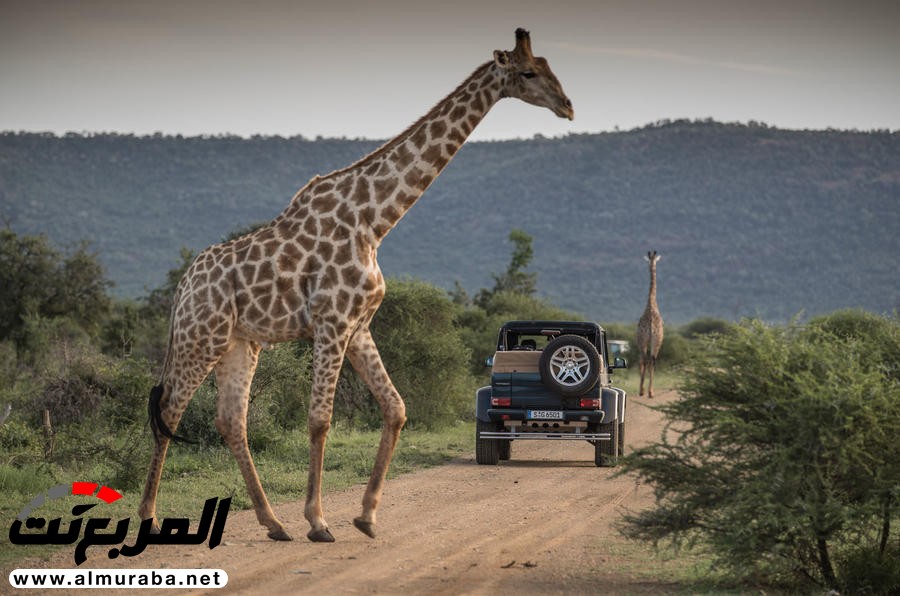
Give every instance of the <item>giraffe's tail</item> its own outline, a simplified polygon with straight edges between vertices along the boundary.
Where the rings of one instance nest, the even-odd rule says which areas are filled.
[[[161,417],[161,409],[160,402],[164,393],[164,386],[160,384],[155,386],[151,389],[148,404],[148,413],[149,421],[154,438],[158,444],[161,438],[167,436],[171,438],[172,433]]]
[[[151,390],[148,405],[149,420],[155,441],[158,443],[164,438],[180,442],[192,444],[196,444],[196,442],[174,433],[162,418],[162,409],[161,402],[165,392],[165,388],[163,384],[155,385]]]
[[[168,336],[168,343],[160,383],[151,389],[148,404],[148,411],[149,421],[154,439],[158,445],[163,438],[192,444],[197,442],[175,434],[162,418],[162,402],[166,394],[166,384],[167,374],[170,364],[174,330],[174,305],[177,301],[178,289],[176,287],[176,297],[172,306],[173,313],[170,317]]]

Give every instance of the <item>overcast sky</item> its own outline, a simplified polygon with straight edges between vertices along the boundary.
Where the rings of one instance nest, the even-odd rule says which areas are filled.
[[[507,99],[498,104],[475,132],[473,139],[525,138],[634,128],[665,118],[712,118],[722,121],[759,121],[783,128],[900,129],[900,1],[690,0],[381,0],[255,0],[244,2],[229,0],[0,0],[0,131],[96,132],[265,135],[392,138],[434,105],[498,49],[512,49],[516,26],[530,29],[535,54],[546,56],[576,107],[575,122],[557,119],[552,113]]]

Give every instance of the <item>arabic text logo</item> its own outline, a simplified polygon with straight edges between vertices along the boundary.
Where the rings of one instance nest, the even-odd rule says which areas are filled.
[[[10,527],[9,538],[13,544],[56,544],[61,545],[77,543],[73,559],[80,566],[87,558],[86,552],[88,547],[94,545],[121,545],[109,549],[108,556],[112,560],[120,556],[134,556],[142,553],[148,544],[201,544],[209,538],[209,549],[214,548],[220,544],[231,500],[212,498],[206,500],[196,532],[190,532],[190,520],[186,518],[170,518],[162,520],[160,528],[155,530],[150,519],[142,520],[133,545],[126,544],[130,519],[126,518],[118,521],[113,532],[103,532],[111,522],[111,518],[88,518],[85,525],[84,536],[79,542],[83,520],[80,516],[95,507],[97,503],[80,504],[73,507],[70,513],[78,518],[70,521],[66,532],[61,531],[62,517],[48,521],[44,518],[30,516],[31,512],[50,500],[71,496],[93,496],[108,504],[123,497],[119,492],[106,486],[88,482],[75,482],[55,486],[31,500],[18,515]]]

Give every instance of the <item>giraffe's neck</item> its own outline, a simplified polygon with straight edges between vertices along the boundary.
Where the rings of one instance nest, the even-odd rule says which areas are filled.
[[[503,82],[493,63],[489,62],[479,68],[450,94],[405,131],[353,165],[320,179],[320,183],[332,183],[339,201],[346,201],[346,206],[357,213],[357,226],[368,228],[371,241],[377,246],[447,165],[490,109],[502,96]]]
[[[657,308],[656,291],[657,282],[656,279],[656,270],[655,263],[650,266],[650,287],[649,289],[647,306],[648,310],[654,310]]]

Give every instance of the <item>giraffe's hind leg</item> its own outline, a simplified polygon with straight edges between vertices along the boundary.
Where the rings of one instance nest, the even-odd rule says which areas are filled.
[[[156,534],[159,530],[159,524],[156,518],[156,501],[163,468],[170,439],[163,437],[158,437],[156,440],[153,453],[151,457],[149,469],[138,513],[141,520],[152,519],[152,531]]]
[[[229,351],[224,354],[215,368],[218,387],[217,414],[215,420],[216,426],[237,461],[260,524],[268,528],[268,537],[274,540],[293,540],[275,515],[262,488],[248,445],[247,434],[247,417],[250,387],[258,361],[260,346],[256,343],[242,340],[235,342]]]
[[[347,356],[354,368],[364,381],[377,400],[383,412],[383,428],[374,466],[364,496],[361,516],[354,519],[354,526],[368,536],[375,538],[376,509],[380,501],[387,472],[402,428],[406,420],[404,402],[389,378],[368,328],[357,331],[348,347]]]
[[[211,369],[211,363],[184,369],[180,375],[165,380],[160,388],[161,392],[155,404],[151,402],[151,407],[159,408],[159,418],[174,435],[183,414],[195,392]],[[156,501],[170,439],[161,433],[157,433],[156,440],[138,513],[141,519],[153,519],[153,531],[158,531],[159,525],[156,519]]]

